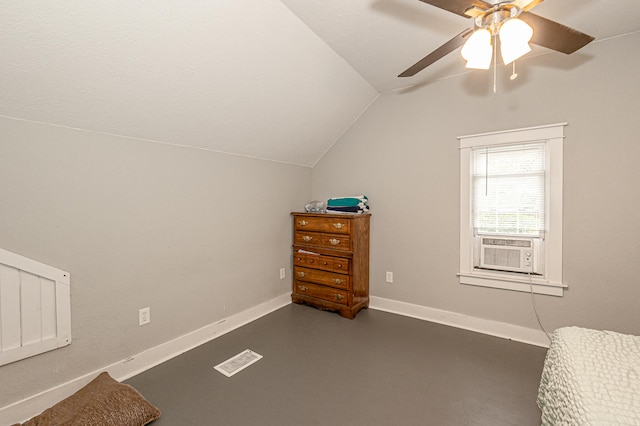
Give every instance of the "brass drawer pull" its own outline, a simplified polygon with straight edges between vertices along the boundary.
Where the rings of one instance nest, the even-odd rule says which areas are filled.
[[[306,242],[308,242],[312,240],[313,238],[313,237],[305,235],[304,237],[303,235],[303,240]]]
[[[330,239],[329,241],[331,245],[335,245],[334,246],[339,244],[340,242],[340,240],[338,239]]]
[[[341,300],[345,297],[344,296],[339,294],[335,294],[335,299],[337,300]]]
[[[298,223],[299,226],[305,226],[310,222],[308,222],[304,220],[300,220]]]
[[[304,292],[305,291],[308,289],[307,287],[303,285],[299,285],[298,288],[299,290]]]
[[[339,269],[340,269],[344,266],[342,264],[338,264],[336,267]]]
[[[340,223],[334,223],[333,226],[337,229],[339,230],[343,228],[344,226],[344,224]]]
[[[340,285],[343,281],[342,279],[334,278],[333,280],[334,284]]]
[[[305,272],[299,271],[301,272],[297,272],[297,274],[299,277],[303,277],[307,274]]]

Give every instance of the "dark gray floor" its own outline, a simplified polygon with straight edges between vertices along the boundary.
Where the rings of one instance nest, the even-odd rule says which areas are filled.
[[[540,425],[540,412],[536,405],[537,390],[546,349],[370,309],[361,311],[355,320],[344,319],[335,314],[300,305],[289,305],[277,311],[145,372],[126,381],[133,386],[162,411],[162,415],[152,426],[186,425]],[[245,350],[249,348],[264,356],[261,360],[230,378],[214,370],[213,366]]]

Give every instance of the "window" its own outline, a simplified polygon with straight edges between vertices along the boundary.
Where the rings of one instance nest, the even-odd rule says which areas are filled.
[[[460,137],[461,184],[460,203],[460,283],[514,290],[561,296],[565,286],[562,282],[562,153],[564,124],[553,125]]]
[[[476,234],[498,234],[542,238],[544,231],[545,187],[545,143],[538,143],[492,147],[472,148],[472,210],[474,230]]]

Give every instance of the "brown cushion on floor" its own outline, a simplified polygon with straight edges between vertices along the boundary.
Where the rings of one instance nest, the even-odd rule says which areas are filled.
[[[23,426],[83,425],[102,426],[139,426],[146,425],[160,416],[160,411],[152,405],[136,390],[131,386],[117,382],[107,372],[103,372],[93,380],[74,394],[26,422]]]

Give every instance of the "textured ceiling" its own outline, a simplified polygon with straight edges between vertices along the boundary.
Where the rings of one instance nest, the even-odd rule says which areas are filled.
[[[401,79],[395,76],[471,24],[468,20],[416,0],[232,0],[177,2],[169,0],[89,2],[78,0],[59,2],[24,0],[0,4],[0,112],[2,116],[236,154],[308,166],[314,165],[381,92],[429,82],[466,71],[457,51],[413,77]],[[546,0],[533,12],[602,39],[640,30],[640,11],[636,0]],[[550,52],[542,48],[534,50],[530,57]]]
[[[278,0],[229,0],[178,2],[172,0],[87,2],[83,0],[51,2],[25,0],[0,4],[0,56],[4,65],[0,70],[0,115],[87,130],[200,148],[309,166],[314,164],[377,95],[377,91],[312,31]]]

